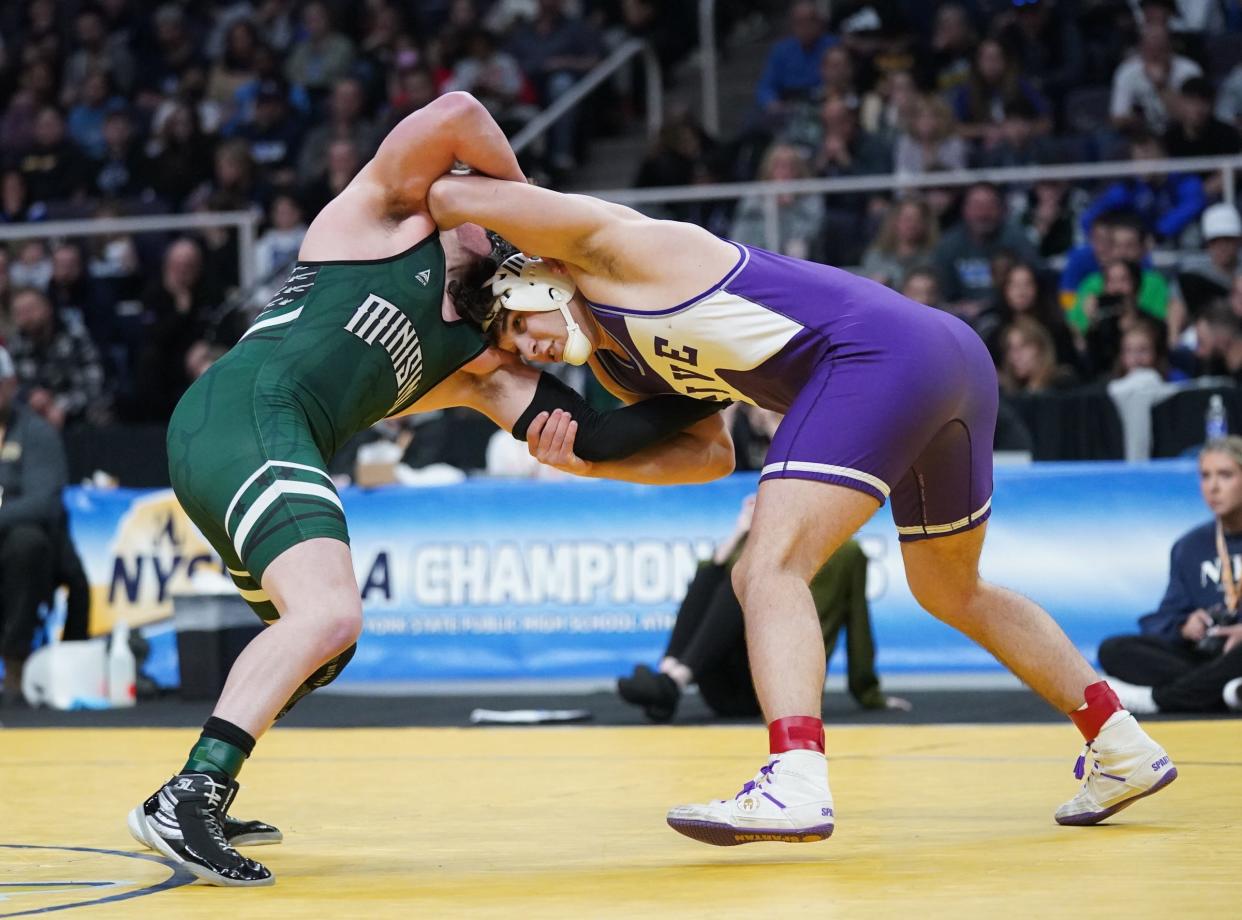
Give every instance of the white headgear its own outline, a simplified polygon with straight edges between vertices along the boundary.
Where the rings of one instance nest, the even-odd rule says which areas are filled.
[[[576,287],[566,275],[554,271],[538,258],[517,253],[504,260],[497,272],[487,281],[495,298],[493,305],[483,323],[484,332],[488,329],[502,308],[519,312],[546,312],[559,309],[566,321],[567,339],[561,356],[565,362],[574,365],[584,364],[593,350],[589,340],[575,321],[569,309],[569,304],[576,292]]]

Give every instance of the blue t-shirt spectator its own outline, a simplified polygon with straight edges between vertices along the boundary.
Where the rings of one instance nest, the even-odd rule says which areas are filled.
[[[123,100],[118,97],[112,97],[97,105],[82,103],[74,106],[69,110],[66,121],[67,129],[70,137],[90,158],[99,159],[105,155],[107,147],[103,133],[103,126],[109,114],[118,111],[124,111],[125,105]]]
[[[821,85],[820,60],[825,50],[838,43],[837,37],[829,34],[823,34],[809,46],[804,46],[797,38],[789,37],[777,42],[770,52],[757,87],[756,100],[761,110],[767,110],[773,103],[790,97],[808,95]]]

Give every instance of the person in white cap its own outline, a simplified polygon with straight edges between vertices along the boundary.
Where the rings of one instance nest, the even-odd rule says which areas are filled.
[[[1234,205],[1224,202],[1209,206],[1201,215],[1201,230],[1204,249],[1187,257],[1179,267],[1178,276],[1183,298],[1194,313],[1199,312],[1213,301],[1229,295],[1236,275],[1242,274],[1242,218]]]
[[[1206,252],[1224,287],[1228,289],[1235,275],[1242,271],[1242,263],[1239,259],[1240,246],[1242,242],[1242,218],[1233,204],[1223,202],[1207,208],[1202,217],[1202,230]]]

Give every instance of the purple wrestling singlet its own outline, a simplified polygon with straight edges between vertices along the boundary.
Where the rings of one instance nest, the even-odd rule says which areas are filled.
[[[918,304],[879,284],[835,268],[737,244],[739,261],[719,283],[698,297],[672,307],[641,311],[588,302],[594,316],[626,352],[596,351],[603,368],[625,389],[644,394],[676,392],[702,399],[744,401],[785,414],[766,459],[761,479],[792,478],[819,480],[861,490],[882,501],[892,498],[892,512],[901,540],[922,539],[967,529],[984,521],[989,514],[992,489],[992,447],[998,396],[995,370],[986,347],[970,327],[947,313]]]

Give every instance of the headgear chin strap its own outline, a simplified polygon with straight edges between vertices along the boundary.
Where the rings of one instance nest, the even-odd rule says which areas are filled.
[[[519,312],[546,312],[559,309],[566,322],[567,336],[561,359],[570,365],[582,365],[587,361],[593,350],[589,340],[575,321],[569,309],[569,304],[576,292],[576,286],[563,274],[554,271],[538,258],[516,253],[505,260],[487,283],[496,299],[483,324],[484,332],[492,324],[501,308]]]

